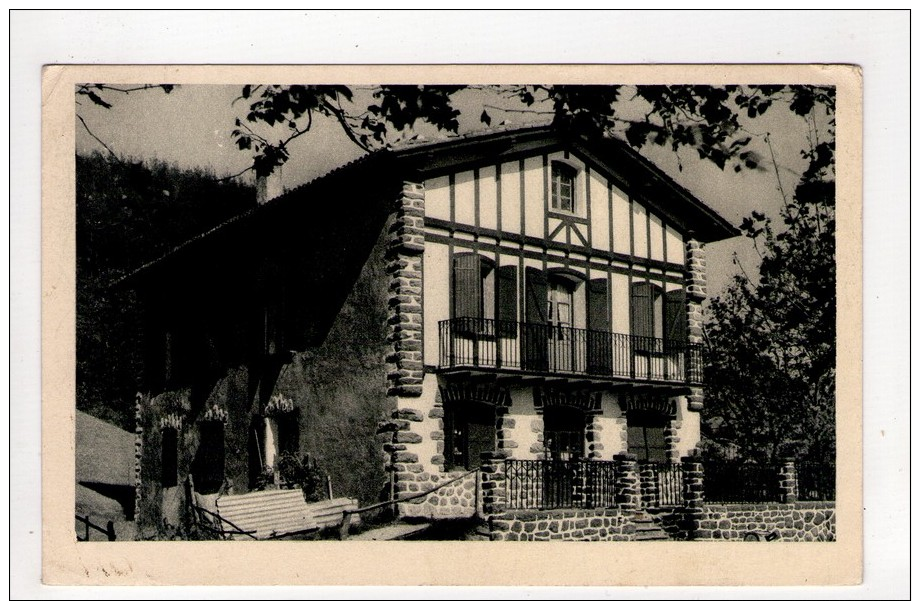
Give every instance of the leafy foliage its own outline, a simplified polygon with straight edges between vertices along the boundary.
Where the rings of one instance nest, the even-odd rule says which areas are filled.
[[[76,157],[77,331],[77,407],[128,429],[134,429],[133,397],[137,389],[136,378],[140,372],[136,301],[129,291],[115,290],[109,287],[114,280],[195,235],[255,204],[252,188],[232,182],[219,182],[215,176],[202,171],[183,171],[162,163],[134,161],[98,154]]]
[[[733,442],[745,458],[775,460],[780,455],[802,455],[827,463],[834,462],[836,314],[835,205],[833,90],[795,87],[789,106],[790,111],[811,118],[811,111],[822,109],[831,117],[829,128],[820,134],[831,138],[821,142],[817,128],[811,129],[810,147],[802,153],[809,163],[792,196],[781,211],[782,227],[776,227],[764,214],[755,212],[743,221],[740,229],[754,242],[762,257],[757,279],[740,273],[723,295],[713,300],[708,312],[706,377],[708,383],[705,434]]]

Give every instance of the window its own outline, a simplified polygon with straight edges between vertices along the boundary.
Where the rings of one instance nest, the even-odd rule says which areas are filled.
[[[650,411],[635,410],[629,412],[627,416],[627,436],[628,452],[637,456],[638,460],[645,462],[663,463],[667,461],[667,444],[665,438],[665,429],[668,424],[668,419],[665,415]]]
[[[495,450],[496,425],[495,407],[484,403],[467,402],[445,404],[445,459],[448,469],[472,469],[480,465],[482,452]]]
[[[514,265],[496,267],[494,260],[475,253],[464,253],[453,256],[453,317],[457,322],[455,326],[457,333],[469,335],[476,334],[495,336],[496,330],[501,337],[515,337],[517,329],[517,271]]]
[[[576,170],[572,167],[566,164],[559,162],[553,162],[551,173],[551,208],[555,210],[573,213],[575,210],[575,182]]]
[[[583,411],[569,407],[552,406],[546,408],[544,412],[544,445],[550,457],[555,460],[573,460],[583,458],[585,443],[585,429],[586,419]]]

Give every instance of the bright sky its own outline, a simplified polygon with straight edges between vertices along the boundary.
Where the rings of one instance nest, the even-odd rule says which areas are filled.
[[[137,159],[156,159],[188,168],[202,167],[222,176],[240,172],[252,163],[250,155],[237,149],[230,135],[237,117],[244,118],[249,102],[242,100],[234,102],[242,89],[237,85],[183,85],[166,94],[158,89],[107,97],[114,104],[107,110],[81,98],[77,110],[98,138],[116,153]],[[682,149],[679,158],[667,147],[646,147],[641,151],[678,182],[736,225],[754,209],[776,218],[783,203],[769,149],[762,136],[755,136],[751,148],[761,155],[763,168],[756,171],[722,171],[710,163],[699,160],[692,149]],[[360,155],[362,151],[346,139],[336,123],[328,119],[315,119],[312,131],[290,143],[291,160],[283,168],[284,187],[294,187]],[[776,106],[764,116],[741,123],[753,134],[769,133],[783,190],[790,196],[805,164],[799,153],[806,145],[806,123],[781,106]],[[731,261],[735,252],[748,275],[756,275],[757,257],[747,239],[741,237],[707,245],[710,296],[718,295],[738,268]],[[484,104],[498,103],[495,98],[474,90],[462,94],[454,105],[461,110],[460,132],[484,128],[479,119]],[[490,110],[494,125],[502,122],[519,123],[548,116]],[[77,120],[77,153],[88,153],[102,148]],[[639,109],[624,102],[623,111]],[[430,127],[422,133],[429,135],[436,134]]]

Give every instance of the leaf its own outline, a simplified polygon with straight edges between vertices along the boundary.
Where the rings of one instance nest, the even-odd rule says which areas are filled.
[[[486,124],[486,126],[490,126],[492,121],[491,117],[490,116],[486,110],[483,110],[480,116],[480,120],[481,122]]]

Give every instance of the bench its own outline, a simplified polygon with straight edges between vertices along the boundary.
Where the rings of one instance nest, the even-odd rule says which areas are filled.
[[[314,519],[310,506],[304,501],[303,492],[299,489],[283,489],[260,491],[238,495],[221,496],[216,499],[216,513],[221,519],[225,534],[232,538],[245,535],[258,539],[269,539],[318,530],[320,527]]]
[[[195,509],[199,519],[199,526],[225,539],[238,539],[243,538],[264,540],[311,532],[341,524],[346,511],[357,510],[357,501],[353,499],[339,498],[307,504],[300,489],[283,489],[253,492],[237,495],[220,495],[211,500],[194,492]]]

